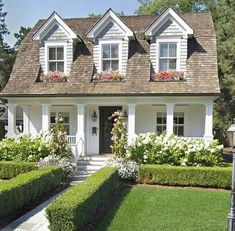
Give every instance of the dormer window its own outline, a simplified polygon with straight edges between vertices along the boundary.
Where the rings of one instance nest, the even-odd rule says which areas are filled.
[[[119,44],[103,44],[102,47],[102,71],[112,70],[115,71],[119,70]]]
[[[176,39],[170,38],[172,39],[162,38],[157,38],[156,41],[156,66],[155,71],[156,73],[168,71],[181,71],[180,68],[180,62],[181,64],[180,56],[181,58],[180,51],[180,39]]]
[[[48,50],[48,71],[55,72],[53,71],[64,72],[64,54],[64,48],[63,46],[59,46],[57,47],[49,47]]]
[[[177,43],[173,42],[168,43],[164,42],[160,42],[159,45],[159,71],[177,70]]]

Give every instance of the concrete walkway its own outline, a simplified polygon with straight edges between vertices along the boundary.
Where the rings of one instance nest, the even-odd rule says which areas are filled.
[[[1,231],[45,231],[49,231],[48,227],[49,223],[46,217],[45,210],[49,203],[60,195],[68,189],[65,189],[65,190],[57,194],[37,207],[26,214],[20,217],[16,220],[14,221],[4,228],[0,230]]]

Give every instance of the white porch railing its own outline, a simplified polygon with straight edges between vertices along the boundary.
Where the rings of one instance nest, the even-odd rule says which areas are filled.
[[[77,141],[76,143],[76,136],[74,135],[67,135],[66,137],[69,144],[74,145],[76,145]]]
[[[200,140],[204,140],[204,137],[186,137],[182,136],[184,137],[178,137],[178,138],[187,140],[186,139]]]

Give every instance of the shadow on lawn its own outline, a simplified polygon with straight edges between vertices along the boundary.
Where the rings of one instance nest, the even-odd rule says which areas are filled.
[[[85,227],[84,231],[103,231],[107,229],[107,228],[111,223],[118,209],[122,202],[129,193],[132,187],[126,183],[120,182],[118,186],[115,190],[111,195],[106,201],[104,205],[97,210],[90,224],[89,224]],[[98,229],[98,227],[102,222],[103,224]]]

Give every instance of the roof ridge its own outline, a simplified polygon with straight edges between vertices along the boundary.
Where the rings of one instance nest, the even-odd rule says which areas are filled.
[[[102,14],[101,16],[93,17],[75,17],[65,18],[61,18],[64,20],[93,20],[98,19],[102,17]],[[156,13],[158,14],[152,14],[138,15],[132,14],[134,15],[128,15],[118,16],[121,18],[139,17],[156,17],[160,15],[160,14]],[[177,14],[182,15],[189,15],[206,14],[211,15],[211,12],[181,12]],[[43,20],[42,18],[37,21],[43,21],[47,20],[44,18]]]

